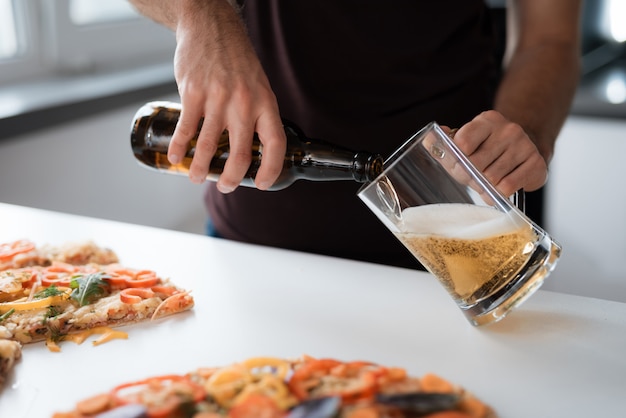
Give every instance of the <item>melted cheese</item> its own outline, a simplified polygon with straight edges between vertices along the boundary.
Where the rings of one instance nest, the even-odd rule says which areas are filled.
[[[93,345],[99,345],[110,341],[114,339],[127,339],[129,335],[125,332],[117,330],[104,326],[100,326],[80,331],[68,335],[63,338],[64,341],[71,341],[77,344],[82,344],[86,339],[95,334],[102,335],[93,342]],[[46,341],[46,345],[50,351],[59,352],[60,348],[57,343],[49,339]]]

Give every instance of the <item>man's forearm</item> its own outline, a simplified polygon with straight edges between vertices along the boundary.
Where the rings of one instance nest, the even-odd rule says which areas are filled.
[[[521,125],[537,146],[539,151],[548,163],[552,157],[556,139],[569,112],[572,100],[579,80],[580,64],[578,44],[574,40],[571,44],[556,43],[544,45],[515,54],[509,63],[506,72],[496,96],[495,109],[501,112],[507,118]]]
[[[533,141],[547,163],[551,160],[556,139],[569,112],[579,79],[580,69],[580,19],[583,0],[507,0],[507,39],[506,70],[495,100],[495,109],[510,120],[519,124]]]
[[[227,4],[236,11],[240,10],[236,0],[211,0],[207,1],[189,0],[127,0],[134,6],[138,12],[154,21],[175,31],[180,20],[184,14],[192,14],[202,9],[208,10],[221,7]]]

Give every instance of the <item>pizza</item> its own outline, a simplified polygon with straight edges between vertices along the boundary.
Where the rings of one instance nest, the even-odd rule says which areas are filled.
[[[383,366],[367,361],[342,361],[338,359],[304,356],[293,360],[269,357],[257,357],[223,367],[202,367],[185,374],[150,377],[139,381],[122,383],[108,391],[77,402],[73,411],[55,413],[53,418],[119,417],[132,418],[148,417],[233,418],[406,418],[418,417],[439,418],[491,418],[496,416],[493,409],[463,388],[435,374],[426,374],[419,378],[408,374],[404,368]]]
[[[0,340],[0,392],[4,385],[7,378],[13,369],[16,362],[20,359],[21,355],[21,346],[19,342],[8,340]]]
[[[97,345],[115,338],[127,338],[127,333],[116,329],[127,324],[148,321],[192,309],[195,301],[189,292],[175,285],[168,279],[160,277],[154,270],[130,268],[120,263],[114,251],[100,247],[92,242],[70,243],[59,246],[45,245],[37,246],[30,240],[20,240],[0,245],[0,340],[7,340],[25,344],[44,341],[51,351],[60,351],[59,342],[68,340],[80,343],[93,334],[101,335],[93,344]]]

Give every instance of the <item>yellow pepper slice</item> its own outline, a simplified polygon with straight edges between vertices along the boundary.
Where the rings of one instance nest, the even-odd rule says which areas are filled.
[[[66,300],[68,296],[65,294],[57,295],[35,300],[22,302],[15,302],[3,303],[0,307],[0,314],[6,313],[8,311],[15,308],[15,311],[22,311],[40,309],[46,308],[53,305],[61,303]]]

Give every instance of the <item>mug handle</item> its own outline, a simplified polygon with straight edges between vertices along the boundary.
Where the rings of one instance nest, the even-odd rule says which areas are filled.
[[[525,193],[524,189],[518,189],[510,198],[511,202],[523,213],[525,213]]]

